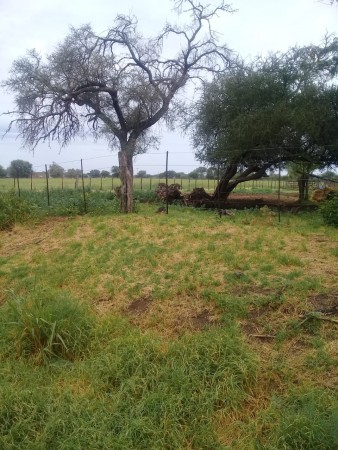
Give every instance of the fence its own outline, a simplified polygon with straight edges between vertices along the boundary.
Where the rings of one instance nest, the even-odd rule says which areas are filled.
[[[0,178],[0,192],[7,191],[14,189],[20,197],[21,191],[46,191],[46,200],[49,206],[51,201],[50,192],[54,190],[62,190],[73,189],[83,191],[83,198],[86,203],[85,192],[90,191],[112,191],[120,185],[120,179],[112,175],[108,177],[103,176],[99,177],[91,177],[87,174],[84,174],[82,160],[78,161],[70,161],[70,163],[77,163],[79,169],[74,169],[78,175],[74,178],[64,177],[54,178],[50,176],[47,165],[44,165],[45,171],[40,171],[36,170],[32,173],[30,178]],[[290,197],[296,200],[298,195],[298,181],[289,179],[283,176],[283,178],[279,172],[279,176],[266,177],[256,180],[248,181],[238,184],[232,194],[257,195],[270,195],[275,202]],[[168,178],[161,176],[148,175],[144,177],[135,176],[133,182],[135,191],[155,191],[159,183],[179,184],[183,193],[189,192],[196,188],[203,188],[209,193],[214,192],[218,182],[218,179],[204,178],[195,178],[187,176],[180,176]],[[319,179],[309,181],[309,189],[316,189],[323,186],[323,181]],[[168,152],[166,152],[166,163],[158,166],[165,169],[164,173],[168,173]],[[338,184],[325,181],[325,185],[332,187],[337,188]],[[179,167],[183,167],[178,164],[170,164],[170,170]],[[109,167],[101,167],[91,170],[98,172]],[[143,166],[138,163],[138,167]]]
[[[48,175],[48,177],[14,178],[4,178],[0,179],[0,192],[11,190],[43,190],[47,188],[47,179],[49,189],[82,189],[82,181],[81,177],[71,178],[61,177],[57,178],[53,178]],[[207,192],[211,192],[215,190],[218,181],[215,179],[208,179],[204,178],[200,179],[176,177],[178,178],[168,178],[168,184],[179,184],[183,192],[188,192],[195,188],[199,188],[203,187]],[[233,192],[245,190],[254,192],[260,190],[264,190],[269,191],[278,190],[279,182],[277,178],[264,178],[262,179],[249,181],[239,184]],[[120,185],[120,178],[111,176],[113,177],[84,177],[84,185],[86,189],[109,191]],[[159,183],[166,183],[166,178],[151,176],[145,177],[134,177],[133,182],[134,189],[139,190],[154,191]],[[280,183],[281,190],[287,192],[298,191],[298,182],[293,180],[284,180],[282,179]],[[321,183],[318,181],[311,183],[311,188],[318,188]]]

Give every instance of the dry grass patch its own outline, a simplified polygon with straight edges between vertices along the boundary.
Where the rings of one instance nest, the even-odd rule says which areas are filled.
[[[132,324],[140,328],[144,331],[151,330],[162,336],[169,337],[175,337],[188,332],[193,332],[202,330],[208,327],[218,325],[221,318],[221,314],[214,305],[206,305],[204,301],[198,298],[183,296],[177,298],[166,299],[159,301],[155,301],[150,297],[142,297],[134,299],[125,309],[124,312]]]

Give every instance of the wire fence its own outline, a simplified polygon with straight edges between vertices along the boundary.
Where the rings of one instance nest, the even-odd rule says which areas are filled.
[[[67,161],[62,164],[71,164],[77,167],[72,169],[74,176],[66,176],[67,172],[58,177],[52,177],[48,165],[34,167],[29,177],[0,178],[0,193],[14,189],[20,197],[21,191],[45,191],[48,206],[51,202],[51,190],[65,190],[69,189],[83,191],[84,201],[85,203],[85,193],[89,191],[113,191],[121,184],[118,176],[108,173],[111,166],[97,167],[88,173],[84,173],[83,161],[103,158],[97,157],[84,160]],[[167,175],[174,172],[177,167],[182,168],[185,164],[179,164],[178,157],[174,155],[174,163],[168,165],[168,153],[166,151],[164,164],[158,164],[160,175],[147,175],[145,170],[143,176],[136,175],[133,179],[133,186],[135,191],[154,192],[160,183],[180,185],[181,191],[185,194],[197,188],[203,188],[207,193],[212,194],[217,186],[221,173],[218,169],[217,176],[205,177],[190,176],[182,172],[172,177]],[[281,175],[279,170],[279,175],[273,174],[272,176],[244,182],[238,184],[231,195],[260,196],[266,195],[274,200],[282,201],[288,197],[297,200],[299,187],[299,181]],[[326,187],[337,189],[338,183],[333,181],[318,178],[309,180],[308,185],[309,191]],[[196,169],[200,166],[189,165],[189,169]],[[138,167],[148,167],[138,163]],[[89,175],[96,172],[100,176]],[[111,154],[104,157],[113,158]],[[155,164],[150,168],[154,170]],[[157,157],[162,156],[158,152]]]

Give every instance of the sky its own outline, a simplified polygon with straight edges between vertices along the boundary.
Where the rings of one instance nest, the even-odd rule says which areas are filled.
[[[42,55],[51,52],[57,43],[63,40],[71,25],[76,27],[89,22],[98,34],[103,33],[112,25],[116,15],[132,13],[138,18],[140,31],[144,34],[150,36],[160,31],[167,21],[177,22],[177,14],[172,12],[173,3],[169,0],[125,0],[121,1],[113,0],[0,0],[0,80],[6,80],[13,61],[19,57],[24,55],[27,49],[36,48]],[[248,61],[255,56],[277,51],[285,51],[290,47],[296,45],[319,44],[326,33],[338,33],[338,5],[330,5],[329,0],[234,0],[229,3],[236,12],[226,13],[216,19],[214,26],[219,33],[219,40]],[[61,150],[56,142],[50,147],[46,144],[40,144],[33,153],[22,147],[22,143],[13,132],[4,135],[10,120],[9,116],[3,114],[0,118],[0,165],[6,168],[13,159],[23,159],[32,163],[34,170],[41,171],[54,161],[66,168],[79,168],[82,158],[85,172],[94,169],[107,170],[118,164],[116,151],[111,152],[106,141],[77,140]],[[166,152],[169,151],[169,169],[188,173],[201,165],[194,157],[194,152],[188,136],[183,136],[179,130],[169,131],[162,125],[160,133],[161,139],[159,149],[136,157],[134,163],[135,174],[142,169],[152,174],[165,171]],[[0,89],[0,114],[14,108],[12,96]],[[214,5],[217,0],[207,0]]]

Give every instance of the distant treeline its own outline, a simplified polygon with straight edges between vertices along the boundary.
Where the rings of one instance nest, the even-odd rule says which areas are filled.
[[[167,177],[170,179],[201,179],[218,180],[219,175],[217,167],[205,167],[201,166],[188,173],[171,170],[166,171],[156,174],[148,174],[146,170],[140,170],[133,176],[136,178],[155,178],[164,179]],[[32,176],[35,178],[41,178],[46,176],[46,172],[42,171],[38,172],[33,170],[32,164],[26,161],[20,160],[13,160],[7,170],[0,165],[0,178],[10,177],[15,178],[29,178]],[[78,178],[83,175],[80,169],[71,168],[66,170],[61,166],[54,162],[47,169],[48,176],[52,178]],[[101,178],[113,177],[118,178],[120,174],[119,166],[114,166],[109,170],[101,170],[95,169],[83,174],[85,178]],[[320,177],[338,181],[338,174],[332,171],[325,171]],[[267,176],[273,179],[278,177],[278,173],[270,172]],[[282,180],[287,178],[291,175],[287,174],[282,176]]]

